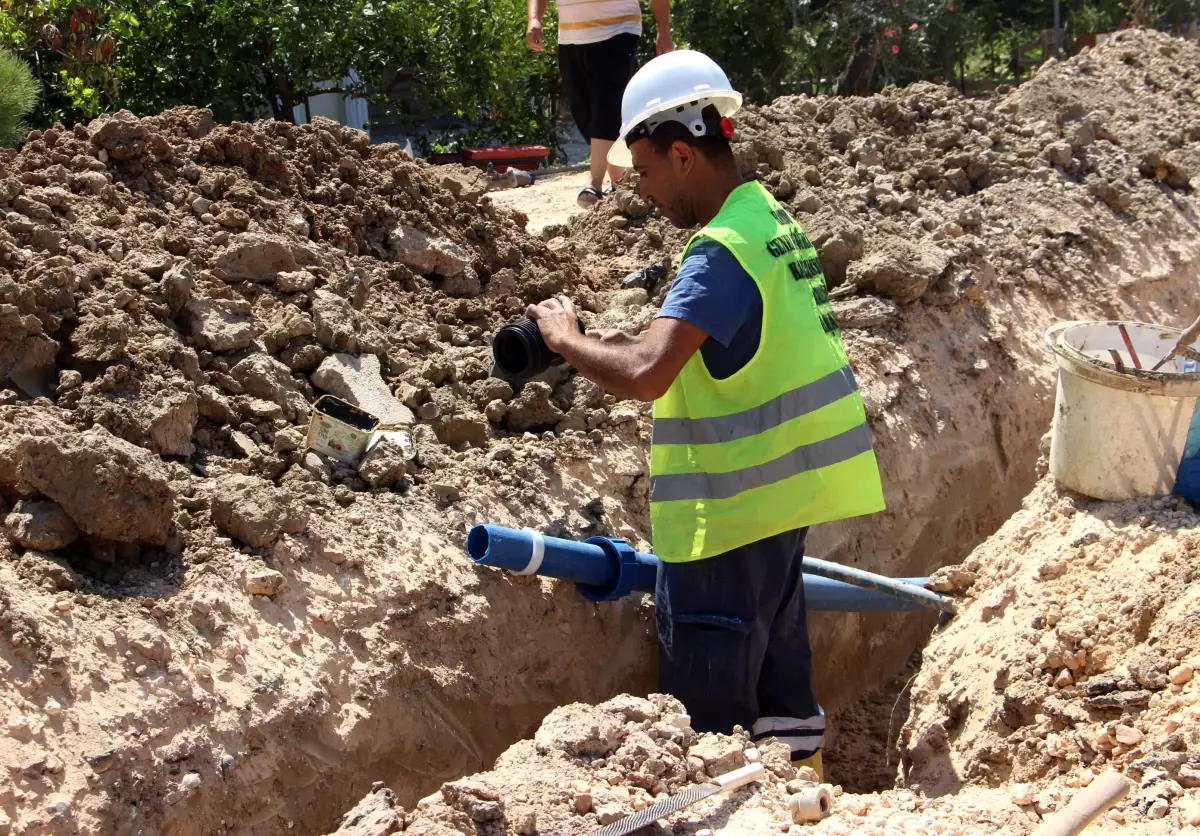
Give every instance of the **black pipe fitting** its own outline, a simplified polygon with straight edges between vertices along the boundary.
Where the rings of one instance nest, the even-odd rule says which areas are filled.
[[[503,326],[496,334],[493,340],[493,359],[496,369],[505,377],[515,380],[525,380],[546,371],[553,363],[561,362],[561,356],[549,349],[542,336],[536,322],[526,319]],[[580,333],[584,331],[582,323],[578,323]]]

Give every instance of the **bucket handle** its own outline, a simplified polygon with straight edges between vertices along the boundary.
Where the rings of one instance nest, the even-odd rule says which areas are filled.
[[[1086,321],[1074,320],[1067,320],[1054,323],[1047,328],[1044,336],[1045,342],[1048,348],[1052,350],[1056,350],[1057,339],[1060,333],[1073,325],[1086,324]]]

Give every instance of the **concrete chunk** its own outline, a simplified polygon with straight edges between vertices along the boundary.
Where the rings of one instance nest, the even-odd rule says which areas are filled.
[[[383,425],[414,423],[413,412],[393,396],[382,378],[379,358],[368,353],[360,356],[337,353],[327,357],[310,377],[312,384],[325,391],[375,415]]]
[[[406,265],[415,272],[426,275],[435,273],[442,276],[455,276],[464,272],[470,264],[470,256],[463,248],[451,241],[441,238],[435,238],[420,230],[405,225],[392,229],[388,236],[389,245],[396,260]]]

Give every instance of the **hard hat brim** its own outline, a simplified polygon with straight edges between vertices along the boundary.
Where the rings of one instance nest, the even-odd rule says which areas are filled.
[[[627,123],[622,125],[617,139],[608,151],[606,158],[610,165],[627,168],[632,165],[631,153],[626,142],[626,137],[636,126],[646,119],[657,114],[699,99],[712,99],[722,117],[730,116],[740,108],[743,102],[743,96],[735,90],[717,90],[698,95],[694,92],[662,102],[641,112]]]

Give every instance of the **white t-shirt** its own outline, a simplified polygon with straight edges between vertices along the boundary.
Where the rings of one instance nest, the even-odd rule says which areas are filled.
[[[558,16],[558,41],[562,44],[584,44],[600,42],[621,33],[629,33],[640,36],[642,32],[642,16],[639,0],[557,0]]]

